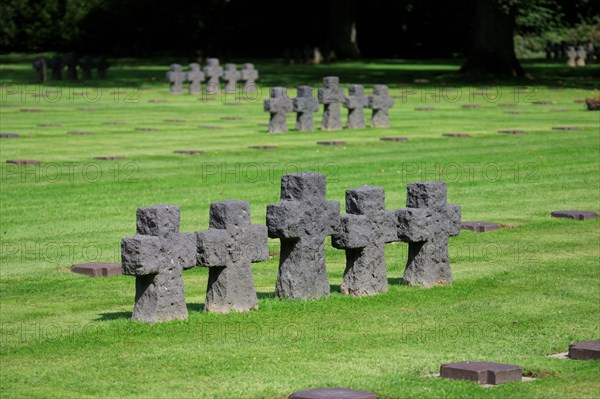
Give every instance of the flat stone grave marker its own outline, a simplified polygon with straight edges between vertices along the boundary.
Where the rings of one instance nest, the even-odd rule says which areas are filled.
[[[537,105],[551,105],[556,103],[553,101],[534,101],[530,104]]]
[[[165,119],[164,122],[179,123],[183,123],[188,121],[184,119],[183,119]]]
[[[471,137],[470,134],[464,133],[443,133],[443,136],[447,137],[451,137],[464,138]]]
[[[287,399],[377,399],[377,397],[374,393],[369,391],[357,390],[342,388],[316,388],[314,389],[306,390],[293,393]]]
[[[277,149],[278,147],[274,145],[256,145],[254,146],[248,146],[248,148],[253,149],[264,150],[268,150]]]
[[[269,127],[269,124],[267,123],[258,123],[257,126],[262,127]]]
[[[433,107],[418,107],[413,110],[418,111],[432,111],[436,109]]]
[[[525,113],[522,111],[505,111],[503,112],[507,114],[520,115]]]
[[[160,130],[158,128],[142,127],[136,127],[135,130],[140,131],[156,131]]]
[[[518,366],[514,365],[485,362],[459,362],[441,365],[440,370],[440,376],[444,378],[465,380],[474,381],[480,384],[496,385],[505,383],[522,381],[522,369]]]
[[[574,131],[579,130],[579,127],[575,126],[556,126],[552,127],[552,130],[569,131]]]
[[[514,129],[512,130],[509,129],[505,130],[498,130],[497,133],[508,134],[522,134],[526,132],[523,130]]]
[[[477,104],[464,104],[460,107],[464,108],[471,109],[481,108],[481,105]]]
[[[175,150],[174,153],[177,154],[196,155],[200,155],[205,153],[205,151],[203,150]]]
[[[108,122],[104,122],[104,124],[111,125],[123,125],[127,124],[125,122],[115,121],[106,121]]]
[[[568,112],[571,110],[567,109],[561,108],[563,109],[551,109],[550,112]]]
[[[242,120],[242,117],[238,116],[226,116],[221,118],[223,120]]]
[[[598,217],[597,213],[591,211],[571,210],[562,210],[560,211],[555,211],[551,212],[551,216],[555,218],[568,218],[576,220],[587,220],[594,219]]]
[[[335,146],[341,145],[345,145],[348,143],[345,141],[321,141],[317,142],[318,145]]]
[[[95,157],[92,159],[99,160],[123,160],[127,159],[126,157],[122,156],[103,156],[99,157]]]
[[[222,129],[224,128],[220,126],[210,125],[199,125],[198,128],[205,129]]]
[[[408,138],[404,137],[382,137],[381,136],[380,141],[393,142],[404,142],[408,141]]]
[[[38,127],[61,127],[62,125],[63,124],[53,123],[43,123],[41,124],[37,124]]]
[[[38,160],[30,160],[20,159],[17,159],[13,160],[7,160],[6,163],[21,165],[35,164],[39,164],[41,162]]]
[[[78,109],[78,110],[83,111],[95,111],[98,109],[94,107],[81,107],[79,108]]]
[[[568,355],[571,359],[580,360],[589,360],[600,359],[600,340],[595,340],[593,341],[587,341],[573,344],[569,345],[569,350]]]
[[[148,100],[148,102],[153,103],[165,103],[169,102],[167,100],[159,99],[152,99]]]
[[[499,224],[488,222],[461,222],[461,229],[466,230],[470,230],[477,233],[487,232],[497,230],[501,228]]]
[[[31,113],[36,112],[41,112],[41,109],[33,108],[21,108],[20,111],[23,112],[27,112]]]
[[[227,102],[223,103],[223,105],[230,106],[238,106],[242,105],[241,103],[237,102]]]
[[[574,100],[574,103],[585,103],[585,100],[581,99],[576,99],[578,100]]]
[[[13,133],[0,133],[0,138],[19,138],[20,136],[19,134]]]
[[[516,103],[498,103],[500,104],[496,104],[500,107],[513,107],[517,105]]]
[[[90,277],[108,277],[122,274],[122,264],[106,263],[85,263],[83,264],[76,264],[71,267],[71,272],[79,274],[86,275]]]
[[[94,134],[93,132],[85,131],[70,131],[66,133],[70,135],[90,135]]]

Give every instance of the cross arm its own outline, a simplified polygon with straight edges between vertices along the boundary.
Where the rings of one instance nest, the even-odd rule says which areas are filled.
[[[252,262],[259,262],[268,259],[268,234],[267,227],[262,225],[252,225],[248,228],[245,245],[247,249],[249,257]]]
[[[178,233],[167,236],[163,240],[163,247],[168,260],[171,264],[175,264],[182,267],[184,269],[188,269],[197,265],[197,242],[195,233]]]
[[[155,274],[159,272],[162,258],[160,255],[161,249],[161,242],[159,237],[153,236],[137,235],[134,237],[129,237],[123,238],[121,243],[122,265],[123,274],[130,275],[140,276],[144,275]]]
[[[368,216],[362,215],[357,215],[347,214],[345,215],[341,215],[339,227],[336,232],[332,236],[332,246],[339,249],[352,249],[363,248],[369,244],[374,238],[374,232],[372,224],[369,220]]]
[[[268,237],[273,238],[298,238],[303,230],[303,223],[302,216],[304,212],[300,204],[295,202],[283,201],[281,203],[268,205],[267,209],[266,222],[268,230]]]
[[[404,241],[414,242],[427,241],[433,237],[434,227],[432,221],[432,214],[428,208],[404,208],[396,211],[397,217],[397,228],[399,238]]]
[[[461,223],[461,206],[456,204],[449,204],[445,207],[444,212],[446,216],[448,232],[448,236],[455,236],[460,233]]]
[[[231,234],[225,230],[219,229],[208,229],[208,230],[196,232],[197,248],[197,264],[205,267],[226,266],[228,262],[228,250],[231,245]]]

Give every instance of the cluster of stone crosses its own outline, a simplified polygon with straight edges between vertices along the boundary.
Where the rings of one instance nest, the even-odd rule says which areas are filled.
[[[330,287],[326,272],[324,239],[331,235],[333,247],[346,251],[346,268],[341,286],[341,293],[353,296],[373,295],[387,291],[387,278],[384,248],[385,243],[404,241],[409,243],[408,259],[404,276],[404,284],[426,287],[448,284],[452,281],[448,251],[448,237],[460,234],[461,206],[446,203],[447,190],[444,182],[420,182],[407,185],[407,208],[385,211],[385,193],[382,187],[364,186],[346,191],[346,214],[340,215],[340,203],[326,200],[326,176],[318,173],[305,172],[284,175],[281,180],[281,202],[267,206],[266,226],[251,224],[249,203],[245,201],[229,200],[211,203],[209,229],[192,233],[179,232],[180,214],[178,206],[160,205],[138,208],[136,228],[137,236],[122,239],[122,274],[136,276],[135,306],[131,319],[151,323],[188,318],[182,275],[183,270],[197,266],[210,267],[204,311],[221,313],[250,311],[259,307],[250,264],[268,259],[268,237],[280,239],[279,269],[275,294],[282,299],[311,300],[330,296]]]
[[[296,112],[296,131],[315,131],[314,125],[313,114],[319,111],[319,103],[325,105],[320,129],[331,131],[343,129],[342,123],[340,105],[348,109],[348,115],[346,125],[347,129],[365,128],[364,108],[372,108],[371,127],[380,128],[390,127],[388,110],[393,107],[393,97],[389,95],[388,87],[384,85],[374,85],[372,95],[365,95],[363,85],[351,85],[348,89],[348,97],[344,93],[344,89],[339,87],[339,77],[331,76],[323,78],[323,87],[319,88],[317,98],[314,98],[312,87],[303,85],[297,87],[297,98],[290,99],[287,95],[286,87],[273,87],[270,91],[270,98],[264,101],[264,111],[270,113],[268,133],[287,133],[286,113]]]
[[[208,58],[206,66],[201,70],[199,63],[190,63],[188,71],[183,71],[181,64],[172,64],[167,72],[166,77],[170,85],[170,94],[179,95],[183,93],[183,83],[188,82],[188,94],[201,94],[201,83],[206,80],[206,93],[215,94],[220,91],[220,82],[222,79],[225,83],[225,92],[236,92],[238,80],[244,82],[244,91],[255,91],[255,82],[258,78],[258,72],[251,63],[245,63],[241,70],[237,70],[236,64],[229,63],[225,64],[225,68],[221,67],[219,59],[215,58]]]
[[[545,48],[546,60],[556,60],[567,61],[567,65],[571,67],[580,66],[585,66],[586,62],[590,64],[596,62],[600,62],[600,47],[596,46],[591,42],[585,44],[581,43],[578,45],[571,44],[563,41],[564,42],[557,43],[547,42]]]
[[[52,71],[51,76],[51,80],[63,80],[62,73],[65,67],[67,68],[66,77],[67,80],[78,80],[78,68],[81,68],[81,80],[92,80],[92,71],[94,68],[98,71],[96,75],[97,79],[106,79],[106,72],[110,65],[104,56],[101,56],[95,60],[89,56],[85,56],[80,59],[73,53],[64,58],[56,53],[49,61],[43,55],[36,58],[32,65],[35,72],[35,80],[42,83],[48,79],[47,72],[48,67]]]

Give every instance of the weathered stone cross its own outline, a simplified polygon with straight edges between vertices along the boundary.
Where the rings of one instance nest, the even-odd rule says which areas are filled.
[[[389,96],[388,91],[388,87],[384,85],[375,85],[373,89],[373,95],[368,96],[368,108],[372,109],[371,127],[382,128],[390,127],[388,109],[393,107],[393,97]]]
[[[245,92],[252,91],[256,91],[256,85],[255,83],[259,76],[258,71],[254,69],[254,65],[250,63],[245,63],[241,71],[241,79],[244,83],[244,87],[243,91]]]
[[[209,230],[197,232],[197,257],[199,265],[210,267],[205,305],[204,310],[209,312],[224,313],[231,311],[241,312],[259,308],[254,284],[251,263],[268,259],[267,234],[267,226],[251,224],[249,203],[245,201],[229,200],[211,204]]]
[[[204,73],[202,72],[198,63],[190,63],[189,66],[189,70],[186,74],[186,79],[188,82],[188,90],[189,94],[201,94],[201,83],[205,78]]]
[[[291,112],[293,108],[292,101],[287,96],[286,89],[283,87],[273,87],[270,92],[271,98],[264,100],[264,111],[270,113],[269,129],[268,130],[269,133],[284,133],[288,132],[286,120],[286,113]]]
[[[236,92],[237,86],[237,81],[241,79],[241,72],[237,70],[236,64],[228,63],[225,67],[223,74],[223,79],[227,82],[225,87],[225,91],[230,92]]]
[[[188,314],[185,302],[184,287],[182,277],[182,270],[196,265],[196,237],[194,233],[179,233],[180,212],[178,207],[167,205],[158,205],[150,207],[137,208],[137,236],[124,238],[121,245],[122,253],[122,264],[123,274],[136,276],[136,292],[135,305],[131,319],[151,323],[187,319]]]
[[[281,244],[279,270],[275,293],[280,297],[294,299],[315,299],[329,296],[330,288],[326,272],[324,249],[324,238],[336,232],[339,224],[339,202],[326,201],[326,177],[321,174],[309,172],[281,176],[281,203],[268,205],[267,210],[267,224],[269,237],[280,239]]]
[[[223,69],[219,64],[219,60],[215,58],[207,58],[207,65],[203,69],[204,74],[207,79],[206,90],[207,93],[214,94],[218,93],[220,90],[220,79],[223,74]]]
[[[398,235],[401,240],[409,242],[409,250],[407,264],[404,276],[404,283],[410,285],[418,285],[426,287],[443,284],[451,284],[452,281],[448,251],[448,237],[458,235],[460,231],[461,219],[461,210],[460,205],[446,204],[447,190],[444,182],[421,182],[408,185],[407,194],[407,207],[397,211],[398,219]]]
[[[344,100],[344,107],[348,109],[347,128],[351,129],[358,128],[365,128],[364,108],[368,106],[368,98],[364,94],[364,87],[361,85],[353,85],[348,88],[349,94]]]
[[[319,110],[319,106],[317,100],[313,96],[313,89],[309,86],[298,86],[297,91],[297,97],[293,99],[293,111],[297,113],[296,128],[299,131],[313,131],[314,127],[313,114]]]
[[[364,186],[346,191],[346,215],[342,215],[339,231],[332,236],[332,245],[336,248],[346,250],[346,268],[341,286],[342,293],[357,296],[372,295],[387,291],[387,279],[384,244],[399,240],[396,227],[397,212],[385,210],[385,195],[383,187]]]
[[[182,85],[186,78],[186,73],[182,71],[182,66],[179,64],[172,64],[169,71],[166,73],[167,80],[170,84],[170,94],[182,94]]]
[[[83,56],[80,62],[80,66],[82,70],[82,80],[88,80],[92,79],[92,70],[94,66],[94,63],[90,56]]]
[[[324,104],[324,111],[321,126],[322,130],[338,130],[342,129],[342,125],[340,111],[340,104],[344,98],[343,88],[342,90],[339,86],[339,77],[325,77],[323,80],[323,88],[318,89],[318,102]]]

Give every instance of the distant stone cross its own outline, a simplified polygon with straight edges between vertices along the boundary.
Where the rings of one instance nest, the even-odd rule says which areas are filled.
[[[258,72],[254,67],[254,65],[250,63],[245,63],[242,68],[241,73],[241,79],[244,83],[244,92],[251,91],[256,91],[256,81],[259,77]]]
[[[183,83],[186,79],[186,73],[182,71],[182,66],[179,64],[171,64],[169,72],[166,73],[167,80],[170,84],[170,94],[182,94],[182,87]]]
[[[361,85],[353,85],[348,88],[349,94],[344,100],[344,107],[348,109],[347,128],[351,129],[358,128],[365,128],[364,108],[368,106],[368,98],[364,94],[364,87]]]
[[[201,83],[205,77],[198,63],[190,63],[189,66],[189,70],[186,74],[186,79],[189,84],[188,88],[189,94],[201,94]]]
[[[580,67],[586,66],[585,61],[587,57],[587,52],[584,46],[580,45],[577,49],[577,56],[576,65]]]
[[[342,129],[342,125],[340,111],[340,103],[343,101],[344,97],[343,89],[340,89],[339,84],[339,77],[325,77],[323,80],[323,88],[318,89],[318,102],[324,104],[324,111],[321,126],[322,130],[338,130]]]
[[[81,59],[80,64],[82,71],[82,80],[91,80],[92,78],[92,69],[94,65],[92,60],[90,56],[85,56]]]
[[[286,113],[291,112],[293,108],[292,101],[287,96],[286,89],[283,87],[273,87],[270,92],[271,98],[264,100],[264,111],[270,113],[270,119],[268,133],[284,133],[288,132],[286,121]]]
[[[105,56],[100,56],[96,64],[97,70],[97,79],[106,79],[107,70],[110,66]]]
[[[393,97],[389,96],[388,91],[388,87],[385,85],[375,85],[373,89],[373,95],[368,96],[368,108],[372,109],[371,127],[382,128],[390,127],[390,124],[388,110],[393,107]]]
[[[207,93],[214,94],[218,93],[220,90],[220,79],[223,74],[223,69],[219,64],[219,60],[215,58],[209,58],[206,65],[203,70],[204,74],[207,79],[206,89]]]
[[[66,63],[67,68],[67,72],[66,76],[68,80],[78,80],[77,71],[78,60],[75,54],[71,53],[67,58]]]
[[[56,55],[50,60],[49,65],[50,69],[51,67],[52,73],[52,79],[55,80],[62,80],[62,71],[64,67],[64,64],[62,59],[60,55]]]
[[[461,209],[459,205],[446,204],[447,190],[444,182],[422,182],[408,185],[407,196],[407,207],[397,211],[398,217],[398,235],[402,241],[409,241],[409,249],[407,265],[404,275],[404,283],[410,285],[418,285],[426,287],[442,284],[451,284],[452,281],[448,251],[448,237],[459,235],[461,223]]]
[[[123,274],[136,276],[136,293],[135,304],[132,319],[150,323],[177,320],[187,319],[188,314],[185,302],[184,287],[182,277],[182,270],[196,265],[196,237],[194,233],[179,233],[180,212],[178,207],[167,205],[156,205],[156,206],[137,208],[137,233],[135,237],[123,238],[121,246],[122,250],[122,262]]]
[[[267,234],[267,226],[251,224],[249,203],[245,201],[228,200],[211,204],[210,213],[210,224],[208,230],[197,232],[197,257],[199,265],[210,267],[209,272],[206,300],[204,309],[209,312],[226,313],[230,311],[241,312],[259,308],[254,284],[251,263],[268,259]]]
[[[313,131],[314,127],[313,114],[319,110],[319,105],[317,101],[313,96],[313,89],[309,86],[298,86],[297,91],[297,97],[293,99],[293,111],[297,113],[296,124],[296,130],[301,131]]]
[[[341,286],[342,293],[357,296],[372,295],[387,291],[387,279],[384,244],[390,242],[399,241],[396,226],[397,211],[385,211],[385,195],[383,187],[364,186],[346,191],[346,215],[342,215],[338,232],[332,236],[332,245],[336,248],[346,250],[346,267]]]
[[[47,77],[47,65],[45,57],[41,56],[40,56],[35,59],[35,60],[32,65],[34,70],[35,70],[36,82],[45,82]]]
[[[575,67],[576,65],[577,52],[574,46],[568,46],[566,53],[567,57],[568,57],[567,64],[570,67]]]
[[[227,82],[225,87],[225,91],[230,92],[235,92],[237,88],[237,81],[241,79],[241,72],[237,70],[237,69],[235,64],[227,63],[223,72],[223,79]]]
[[[281,244],[278,279],[276,286],[276,295],[282,298],[299,299],[315,299],[329,296],[330,288],[326,272],[324,249],[324,238],[336,232],[339,224],[339,202],[326,201],[326,177],[321,174],[309,172],[284,175],[281,180],[281,203],[267,206],[267,223],[269,238],[280,238]]]

